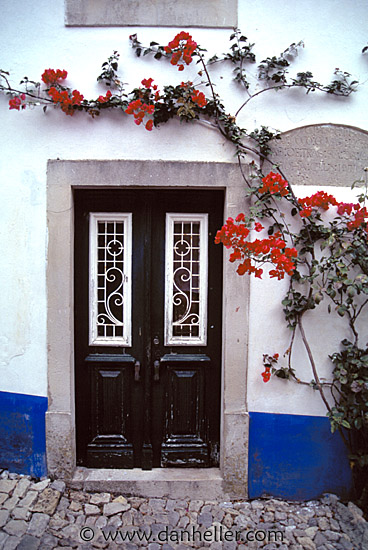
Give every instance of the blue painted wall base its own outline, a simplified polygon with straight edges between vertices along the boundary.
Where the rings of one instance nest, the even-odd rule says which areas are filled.
[[[343,499],[349,498],[352,490],[352,477],[346,448],[339,433],[331,434],[329,418],[325,417],[316,417],[297,415],[250,412],[249,464],[249,498],[256,498],[268,495],[293,500],[307,500],[320,497],[324,493],[335,493]]]
[[[4,392],[0,392],[0,468],[5,468],[12,472],[32,475],[36,477],[44,476],[47,472],[46,465],[45,415],[47,408],[47,398],[43,397]]]

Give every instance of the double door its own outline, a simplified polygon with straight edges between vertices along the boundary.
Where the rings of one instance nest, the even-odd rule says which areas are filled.
[[[206,467],[218,465],[221,373],[221,359],[222,249],[214,244],[215,231],[222,225],[223,195],[222,191],[125,190],[79,190],[75,192],[75,348],[77,452],[78,464],[90,467],[120,468],[185,467]]]

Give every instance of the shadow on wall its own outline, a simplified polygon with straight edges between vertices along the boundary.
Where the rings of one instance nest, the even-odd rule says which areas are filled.
[[[249,498],[256,498],[267,495],[292,500],[307,500],[320,497],[324,493],[334,493],[344,500],[349,498],[352,493],[353,486],[352,475],[349,463],[347,450],[339,434],[331,432],[329,419],[325,417],[317,417],[297,415],[262,413],[252,412],[250,416],[249,465]]]
[[[47,398],[45,397],[27,395],[4,392],[0,392],[0,468],[5,468],[12,472],[31,475],[35,477],[45,476],[47,472],[46,463],[45,422],[45,413],[47,409]]]

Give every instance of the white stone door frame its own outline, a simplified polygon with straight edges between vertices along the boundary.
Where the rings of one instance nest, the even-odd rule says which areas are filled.
[[[225,163],[117,160],[49,160],[47,174],[47,213],[48,235],[47,275],[48,311],[48,410],[46,414],[46,442],[48,475],[72,479],[76,466],[74,368],[74,295],[73,286],[74,224],[73,189],[132,188],[225,189],[224,219],[246,209],[244,186],[237,164]],[[247,497],[248,453],[248,437],[249,427],[246,396],[248,328],[249,279],[239,277],[228,260],[225,251],[223,293],[223,331],[220,466],[223,493],[238,498]],[[182,472],[183,483],[187,476],[184,468]]]

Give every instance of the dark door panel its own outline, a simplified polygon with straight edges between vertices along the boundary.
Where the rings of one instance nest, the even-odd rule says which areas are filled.
[[[75,192],[75,343],[77,454],[79,464],[89,467],[131,468],[138,467],[146,469],[163,466],[192,466],[206,467],[218,465],[221,367],[222,249],[214,245],[215,232],[222,225],[223,209],[223,193],[219,191],[127,190],[79,190]],[[101,213],[132,213],[132,258],[131,345],[91,345],[89,335],[90,300],[89,247],[89,216],[90,212]],[[165,344],[165,246],[167,213],[184,214],[208,214],[208,274],[207,341],[197,345],[192,342]],[[187,238],[187,225],[182,225],[183,241]],[[112,239],[109,251],[121,246]],[[195,250],[191,257],[194,262]]]

